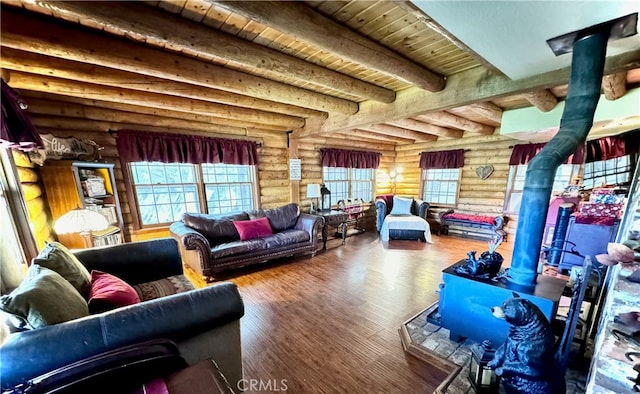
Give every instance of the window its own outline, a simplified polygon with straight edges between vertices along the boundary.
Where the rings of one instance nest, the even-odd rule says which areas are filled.
[[[508,185],[505,211],[508,212],[515,213],[519,212],[526,175],[527,165],[519,165],[515,166],[510,166],[509,179]],[[570,183],[572,178],[578,174],[580,165],[563,164],[558,167],[555,175],[552,190],[554,192],[562,192]]]
[[[620,185],[630,183],[631,167],[630,155],[624,156],[607,160],[593,162],[585,164],[584,168],[583,187],[588,190],[605,185]]]
[[[247,165],[205,164],[200,165],[152,162],[133,162],[130,167],[141,227],[172,223],[180,220],[183,213],[187,212],[198,213],[202,212],[216,214],[252,209],[255,205],[255,167]]]
[[[422,198],[432,204],[456,205],[457,200],[458,190],[458,186],[460,178],[460,168],[452,169],[422,169]]]
[[[369,203],[373,198],[373,193],[374,169],[347,168],[339,167],[323,167],[323,181],[325,185],[331,192],[331,206],[336,205],[338,201],[350,198],[357,199],[361,199]]]

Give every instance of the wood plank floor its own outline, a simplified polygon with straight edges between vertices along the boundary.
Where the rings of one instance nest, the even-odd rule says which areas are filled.
[[[270,392],[286,390],[291,393],[432,393],[444,378],[447,372],[406,355],[401,346],[398,329],[405,320],[438,300],[437,291],[442,269],[465,257],[468,250],[487,250],[487,243],[446,236],[433,236],[434,244],[427,244],[415,241],[392,241],[386,245],[380,242],[374,230],[348,239],[347,245],[341,246],[339,240],[329,241],[328,250],[313,257],[292,258],[236,272],[224,278],[238,284],[247,310],[241,321],[244,376],[270,386],[247,392]],[[500,250],[507,260],[511,256],[510,244],[502,244]]]

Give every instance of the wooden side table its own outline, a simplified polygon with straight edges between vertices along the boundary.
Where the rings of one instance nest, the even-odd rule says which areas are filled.
[[[339,211],[332,210],[325,212],[318,212],[314,214],[324,218],[324,225],[322,229],[322,233],[323,249],[321,250],[326,250],[326,244],[328,237],[328,229],[331,227],[336,229],[337,232],[339,228],[340,229],[342,240],[342,245],[345,245],[346,241],[347,229],[347,221],[348,217],[346,213]]]

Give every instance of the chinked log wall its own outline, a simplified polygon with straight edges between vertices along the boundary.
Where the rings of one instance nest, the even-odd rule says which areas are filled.
[[[17,150],[13,150],[13,158],[15,163],[19,181],[20,182],[34,237],[39,251],[45,246],[45,241],[49,242],[55,240],[55,236],[52,232],[51,217],[49,211],[44,188],[41,182],[37,165],[31,162],[26,154]]]
[[[502,214],[509,176],[509,160],[515,140],[497,135],[471,136],[459,139],[439,140],[435,142],[420,143],[396,147],[396,165],[403,169],[403,179],[397,188],[397,194],[418,196],[420,179],[419,158],[419,153],[423,151],[434,151],[460,149],[465,149],[464,160],[464,165],[461,172],[460,186],[457,206],[453,207],[456,212],[478,215],[496,216]],[[476,175],[476,168],[488,164],[494,166],[494,171],[488,179],[482,180]],[[517,226],[517,214],[507,213],[509,221],[505,229],[508,234],[514,234]],[[435,219],[440,212],[451,208],[433,206],[429,211],[429,217]]]

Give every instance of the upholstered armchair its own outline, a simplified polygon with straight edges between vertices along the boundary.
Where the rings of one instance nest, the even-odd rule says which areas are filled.
[[[401,197],[388,194],[376,196],[375,202],[377,211],[376,222],[377,231],[381,234],[381,240],[386,241],[392,239],[415,240],[420,240],[431,243],[431,236],[428,222],[426,220],[429,203],[422,200],[411,197]]]

